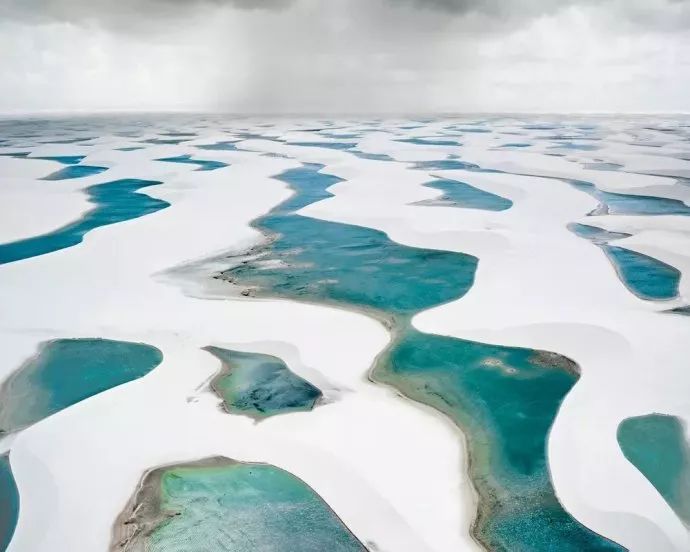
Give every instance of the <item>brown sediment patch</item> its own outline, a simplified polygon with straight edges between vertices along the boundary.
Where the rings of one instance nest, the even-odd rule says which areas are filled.
[[[231,466],[240,463],[234,460],[220,456],[179,464],[172,464],[158,467],[145,472],[137,488],[122,511],[116,519],[113,527],[111,543],[109,548],[109,552],[146,552],[146,539],[165,521],[180,514],[179,512],[163,511],[161,501],[161,479],[167,470],[181,468],[198,468]]]

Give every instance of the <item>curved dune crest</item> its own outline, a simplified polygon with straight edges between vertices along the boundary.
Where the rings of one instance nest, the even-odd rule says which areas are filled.
[[[86,206],[51,200],[59,189],[69,193],[131,177],[165,183],[148,189],[150,198],[170,205],[159,213],[93,232],[78,246],[0,266],[0,337],[7,371],[29,355],[39,341],[99,336],[116,341],[150,343],[166,356],[161,366],[144,378],[81,402],[3,441],[23,503],[10,552],[64,552],[108,549],[113,521],[148,467],[219,456],[281,467],[315,489],[366,548],[410,552],[478,549],[469,532],[480,500],[481,512],[472,530],[489,546],[510,549],[520,542],[537,549],[613,549],[685,551],[690,545],[687,529],[650,482],[625,457],[615,438],[619,421],[642,412],[665,412],[687,420],[688,292],[687,218],[681,205],[687,185],[670,178],[626,172],[682,169],[683,163],[658,161],[687,147],[685,126],[663,133],[663,143],[653,148],[635,145],[657,132],[644,128],[646,119],[575,118],[451,120],[265,121],[172,115],[131,124],[118,118],[79,138],[67,130],[59,137],[36,122],[36,138],[9,138],[0,150],[42,157],[84,156],[83,165],[109,167],[104,174],[54,182],[37,179],[57,169],[60,162],[0,157],[0,175],[12,174],[11,193],[50,191],[29,222],[15,228],[16,216],[0,220],[10,240],[45,233],[74,219]],[[261,420],[224,413],[209,388],[220,363],[202,348],[210,345],[280,358],[296,374],[322,391],[325,400],[314,408]],[[571,222],[596,225],[622,236],[617,246],[672,266],[680,273],[676,297],[662,303],[632,294],[601,250],[566,229]],[[437,180],[456,180],[513,204],[503,210],[432,204],[440,192],[424,185]],[[590,182],[601,192],[621,196],[641,214],[605,213],[597,198],[563,180]],[[199,172],[194,164],[156,162],[160,159],[197,159],[206,148],[226,168]],[[396,385],[373,385],[364,377],[379,353],[372,376]],[[205,487],[196,498],[213,497],[213,488]],[[32,207],[31,200],[2,206]],[[404,393],[435,408],[403,399]]]

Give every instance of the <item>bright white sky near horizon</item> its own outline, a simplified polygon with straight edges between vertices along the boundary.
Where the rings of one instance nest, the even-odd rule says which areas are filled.
[[[50,111],[195,110],[258,113],[595,112],[690,112],[690,0],[81,0],[0,0],[0,113],[20,113]]]

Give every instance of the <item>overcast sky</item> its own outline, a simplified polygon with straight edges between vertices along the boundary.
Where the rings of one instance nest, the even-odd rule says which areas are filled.
[[[690,0],[0,0],[0,112],[127,110],[217,110],[229,112],[276,113],[535,112],[690,112]]]

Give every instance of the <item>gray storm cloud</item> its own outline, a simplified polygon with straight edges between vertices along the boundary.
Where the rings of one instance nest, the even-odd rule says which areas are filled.
[[[391,10],[401,11],[409,15],[417,11],[439,11],[455,16],[478,15],[499,20],[522,20],[555,13],[573,6],[589,6],[602,8],[616,14],[617,18],[629,19],[648,26],[661,25],[688,28],[690,12],[690,0],[522,0],[518,2],[502,0],[385,0]],[[107,21],[146,16],[183,17],[193,10],[211,10],[222,7],[256,11],[285,10],[304,0],[122,0],[115,2],[111,0],[0,0],[0,15],[5,18],[52,19],[71,21],[90,19]],[[377,1],[363,3],[356,0],[329,0],[320,4],[321,9],[328,11],[330,5],[349,4],[366,12],[370,9],[366,4],[372,4],[375,12]]]
[[[249,112],[366,112],[531,111],[690,111],[688,95],[690,56],[690,0],[335,0],[36,0],[0,0],[0,32],[5,43],[0,51],[0,110],[65,109],[146,109],[197,108]]]
[[[33,20],[57,20],[68,21],[97,20],[106,23],[141,17],[161,17],[168,18],[176,16],[182,17],[194,10],[210,10],[221,7],[227,7],[248,10],[281,10],[292,4],[293,0],[121,0],[117,1],[107,0],[0,0],[0,14],[3,18]]]

